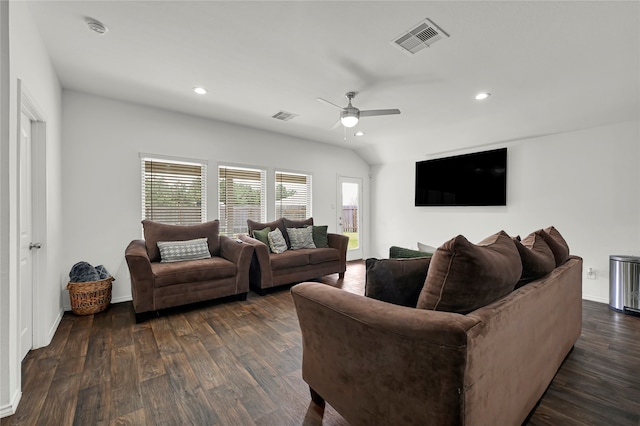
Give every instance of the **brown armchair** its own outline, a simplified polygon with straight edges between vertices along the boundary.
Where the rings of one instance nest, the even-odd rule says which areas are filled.
[[[143,223],[145,240],[133,240],[124,251],[130,274],[133,303],[137,323],[158,310],[237,294],[240,300],[245,300],[249,289],[249,267],[253,252],[252,246],[228,237],[218,235],[219,224],[218,220],[196,225],[169,225],[145,220]],[[210,258],[163,263],[160,257],[158,241],[183,241],[207,237]]]

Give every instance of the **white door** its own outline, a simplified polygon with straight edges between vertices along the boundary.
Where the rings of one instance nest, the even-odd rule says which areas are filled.
[[[21,130],[19,153],[19,185],[20,191],[19,195],[20,245],[19,262],[20,260],[19,281],[20,288],[18,305],[19,311],[19,335],[20,355],[22,360],[33,346],[33,289],[32,244],[32,201],[31,120],[22,112],[20,124]]]
[[[361,230],[362,183],[362,179],[339,176],[338,181],[338,191],[339,197],[338,204],[339,208],[338,213],[338,232],[350,237],[347,255],[347,260],[353,260],[362,259],[363,255],[362,249]]]

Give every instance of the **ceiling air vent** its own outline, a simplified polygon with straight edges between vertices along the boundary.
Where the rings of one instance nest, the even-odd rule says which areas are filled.
[[[278,112],[271,117],[282,121],[288,121],[298,116],[299,115],[283,111]]]
[[[414,54],[426,47],[429,47],[436,42],[450,36],[445,31],[440,28],[433,22],[427,18],[413,28],[403,33],[393,41],[393,44],[400,48],[403,52],[410,54]]]

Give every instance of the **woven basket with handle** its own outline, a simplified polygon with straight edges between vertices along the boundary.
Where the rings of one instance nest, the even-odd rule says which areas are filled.
[[[68,289],[73,313],[77,315],[90,315],[104,311],[110,304],[112,296],[112,283],[115,279],[111,276],[103,280],[88,282],[69,282],[66,288]]]

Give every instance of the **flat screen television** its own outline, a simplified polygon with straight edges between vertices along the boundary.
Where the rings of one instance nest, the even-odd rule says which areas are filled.
[[[415,206],[502,206],[506,205],[507,169],[507,148],[430,160],[416,162],[415,187]]]

